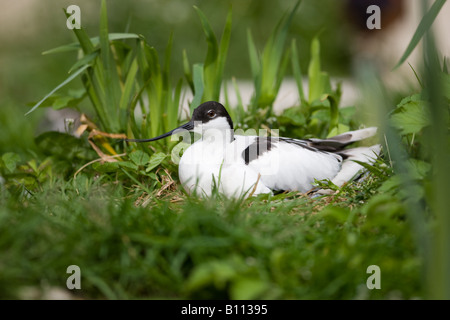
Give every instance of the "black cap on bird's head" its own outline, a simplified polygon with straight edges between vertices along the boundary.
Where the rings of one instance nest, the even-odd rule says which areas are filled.
[[[194,129],[199,124],[205,125],[217,119],[222,119],[226,121],[225,124],[228,128],[225,129],[233,129],[233,123],[227,111],[223,105],[218,102],[213,101],[209,101],[200,105],[194,109],[191,120],[185,124],[159,136],[153,138],[147,139],[125,139],[125,141],[134,142],[146,142],[155,141],[172,135],[181,131],[186,130],[190,131]]]
[[[206,124],[210,121],[221,117],[227,120],[230,129],[233,129],[233,123],[227,111],[223,105],[217,102],[213,101],[209,101],[202,104],[195,109],[194,109],[191,121],[201,121],[202,124]]]

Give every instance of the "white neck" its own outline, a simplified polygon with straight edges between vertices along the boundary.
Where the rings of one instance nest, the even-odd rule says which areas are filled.
[[[229,124],[226,118],[220,117],[199,126],[199,132],[201,129],[202,140],[212,143],[219,144],[227,144],[234,140],[234,133],[233,129],[231,129]]]

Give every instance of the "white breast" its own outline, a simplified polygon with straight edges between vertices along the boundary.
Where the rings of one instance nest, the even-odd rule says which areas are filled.
[[[223,150],[220,150],[212,144],[199,140],[187,149],[180,160],[179,167],[179,175],[180,181],[187,192],[190,194],[196,193],[198,195],[210,195],[211,193],[213,182],[213,177],[218,177],[221,164],[223,161]]]

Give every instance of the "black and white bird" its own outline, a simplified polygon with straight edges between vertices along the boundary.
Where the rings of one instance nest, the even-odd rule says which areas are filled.
[[[255,136],[238,135],[234,133],[232,120],[224,106],[213,100],[202,104],[195,109],[189,122],[160,136],[149,139],[127,139],[133,142],[146,142],[158,140],[185,131],[193,131],[201,134],[201,138],[188,147],[183,154],[179,163],[179,180],[189,194],[209,196],[215,186],[222,193],[229,197],[236,197],[269,193],[276,191],[294,191],[307,192],[313,188],[315,180],[330,179],[335,185],[340,186],[351,180],[360,173],[363,167],[352,160],[373,164],[381,149],[381,145],[343,149],[351,143],[365,139],[375,135],[376,131],[374,127],[351,131],[326,139],[298,139],[270,136]]]

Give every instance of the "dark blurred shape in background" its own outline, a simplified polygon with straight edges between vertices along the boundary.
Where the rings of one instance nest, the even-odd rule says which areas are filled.
[[[393,68],[396,64],[407,47],[422,18],[421,7],[423,1],[416,0],[412,1],[396,0],[346,0],[346,8],[343,16],[351,27],[350,31],[352,35],[350,43],[353,68],[359,68],[360,64],[369,62],[375,65],[386,85],[392,90],[403,91],[418,87],[418,83],[414,75],[413,68],[420,73],[421,68],[422,44],[421,42],[408,58],[406,62],[393,72]],[[447,34],[450,29],[450,8],[447,3],[442,9],[435,21],[433,27],[438,45],[441,51],[441,58],[450,55],[450,39]],[[366,23],[372,13],[367,13],[367,8],[371,5],[377,5],[380,9],[380,18],[381,22],[380,29],[369,29]],[[435,1],[429,1],[429,7]]]
[[[346,12],[348,17],[348,21],[360,31],[369,35],[373,34],[372,30],[368,29],[366,24],[368,15],[367,8],[372,5],[375,5],[379,7],[382,15],[380,32],[386,32],[392,24],[394,24],[399,21],[405,13],[404,4],[404,0],[346,0]]]

